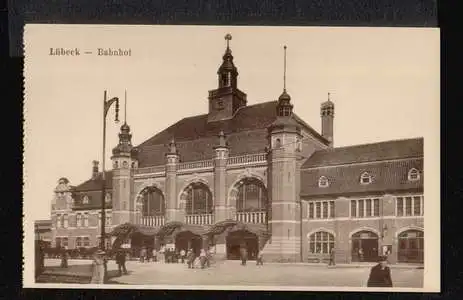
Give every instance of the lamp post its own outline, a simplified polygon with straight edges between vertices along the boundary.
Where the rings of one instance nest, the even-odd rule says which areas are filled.
[[[110,98],[112,99],[107,100],[107,92],[105,89],[104,93],[103,114],[103,139],[102,162],[102,182],[101,205],[101,232],[100,247],[103,252],[105,251],[105,225],[106,221],[105,212],[105,195],[106,195],[105,191],[106,187],[105,180],[105,159],[106,137],[106,117],[109,109],[114,102],[116,104],[115,109],[115,122],[118,123],[119,121],[118,117],[119,113],[119,99],[116,97]]]

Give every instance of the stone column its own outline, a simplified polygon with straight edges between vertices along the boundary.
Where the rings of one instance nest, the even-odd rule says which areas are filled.
[[[214,223],[216,223],[224,220],[228,218],[227,209],[227,200],[226,177],[226,169],[229,151],[228,147],[226,144],[224,132],[220,132],[219,137],[219,145],[214,148],[216,154],[214,161]]]
[[[178,221],[183,221],[183,218],[179,214],[177,199],[177,165],[179,160],[179,156],[177,152],[176,145],[173,139],[169,146],[169,151],[166,155],[166,212],[165,216],[166,218],[165,222]]]

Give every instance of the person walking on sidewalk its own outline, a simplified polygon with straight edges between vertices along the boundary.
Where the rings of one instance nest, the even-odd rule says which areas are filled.
[[[335,265],[335,248],[333,247],[332,249],[331,247],[329,262],[328,266]]]
[[[393,287],[392,282],[390,269],[387,265],[387,257],[385,256],[381,256],[377,265],[371,268],[371,269],[367,284],[367,287]]]
[[[256,261],[256,265],[259,265],[263,266],[263,252],[261,249],[259,252],[258,250]]]
[[[126,267],[126,253],[121,249],[117,252],[116,257],[116,262],[118,266],[119,277],[120,276],[121,276],[123,271],[124,274],[128,274]]]

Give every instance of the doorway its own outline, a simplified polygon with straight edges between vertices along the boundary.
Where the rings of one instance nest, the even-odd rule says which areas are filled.
[[[248,260],[255,260],[257,256],[258,252],[258,239],[257,235],[246,230],[240,230],[234,231],[229,233],[226,238],[226,244],[227,260],[240,260],[240,249],[242,245],[247,249],[248,255]]]
[[[178,233],[175,238],[175,246],[176,250],[180,251],[183,250],[188,251],[188,249],[193,249],[193,252],[198,256],[200,253],[203,244],[202,237],[189,231],[185,231]]]
[[[378,235],[370,231],[361,231],[352,235],[352,262],[375,262],[378,260],[379,246],[379,240]]]

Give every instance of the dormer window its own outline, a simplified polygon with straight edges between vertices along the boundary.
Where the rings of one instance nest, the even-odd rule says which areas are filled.
[[[318,181],[318,185],[320,188],[324,188],[329,186],[329,182],[327,178],[325,176],[321,176]]]
[[[416,181],[420,179],[420,172],[415,168],[413,168],[409,170],[408,175],[408,180],[411,181]]]
[[[360,183],[363,184],[370,184],[372,181],[372,176],[367,172],[365,172],[361,174],[360,179]]]
[[[84,204],[88,204],[89,202],[89,198],[86,194],[84,197],[83,195],[82,202]]]

